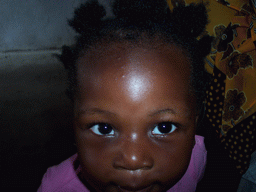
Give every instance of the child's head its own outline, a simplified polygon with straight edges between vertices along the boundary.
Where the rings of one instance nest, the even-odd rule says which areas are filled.
[[[87,187],[99,191],[149,191],[165,191],[174,185],[183,175],[187,169],[194,144],[197,112],[197,103],[201,102],[199,95],[203,89],[202,79],[204,76],[203,59],[209,51],[211,38],[205,37],[200,42],[195,38],[202,33],[207,21],[204,5],[177,8],[173,13],[169,13],[165,0],[121,1],[115,1],[113,12],[116,16],[108,20],[104,18],[104,9],[93,1],[76,10],[74,19],[69,22],[80,34],[74,49],[64,48],[60,58],[68,70],[70,84],[69,93],[74,102],[75,124],[75,134],[78,150],[79,158],[82,168],[81,176]],[[201,16],[202,22],[199,26],[194,26],[190,23],[186,26],[181,26],[188,22],[196,16]],[[182,11],[191,15],[189,17],[181,13]]]

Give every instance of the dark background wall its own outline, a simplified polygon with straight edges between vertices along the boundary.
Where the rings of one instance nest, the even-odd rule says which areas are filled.
[[[39,49],[56,48],[61,46],[64,44],[71,44],[73,41],[73,37],[75,34],[72,29],[67,26],[67,19],[72,17],[73,11],[79,4],[84,2],[87,0],[0,0],[0,51],[23,49],[27,50],[30,49]],[[105,6],[109,13],[109,4],[112,0],[99,0],[99,2]]]
[[[64,43],[71,43],[72,41],[73,32],[66,24],[66,19],[72,17],[73,8],[77,6],[80,2],[80,0],[12,0],[2,0],[0,3],[0,50],[2,51],[6,50],[21,49],[34,49],[54,47],[58,47]]]
[[[69,45],[73,43],[75,34],[67,24],[67,18],[71,18],[74,8],[85,0],[1,0],[0,3],[0,169],[1,175],[0,181],[1,191],[13,191],[10,189],[23,189],[26,191],[36,191],[40,184],[43,175],[48,167],[59,163],[67,158],[76,152],[72,135],[72,104],[65,95],[66,83],[66,73],[63,66],[53,55],[60,52],[61,46],[65,44]],[[107,0],[99,1],[106,6],[111,2]]]
[[[0,128],[0,140],[1,176],[0,180],[1,190],[7,188],[23,189],[26,191],[36,191],[40,183],[42,176],[48,167],[58,163],[74,153],[75,151],[71,134],[72,128],[72,106],[65,94],[66,84],[66,74],[64,69],[57,59],[51,56],[55,52],[60,52],[57,50],[53,51],[43,50],[44,51],[12,52],[2,54],[1,61],[4,61],[5,67],[0,72]],[[19,62],[16,67],[15,62]]]

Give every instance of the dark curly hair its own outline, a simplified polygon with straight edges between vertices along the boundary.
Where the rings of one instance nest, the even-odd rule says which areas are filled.
[[[91,47],[102,41],[113,42],[130,42],[135,44],[141,41],[153,42],[156,37],[166,44],[175,45],[182,48],[189,58],[191,62],[192,66],[191,84],[196,94],[198,107],[203,103],[204,95],[204,90],[207,84],[206,81],[210,78],[204,68],[204,58],[210,53],[212,37],[206,35],[202,35],[205,31],[205,27],[208,22],[206,6],[203,3],[186,5],[182,4],[178,5],[171,12],[165,0],[115,0],[112,5],[112,16],[106,17],[106,11],[103,6],[99,4],[97,0],[91,0],[75,10],[73,19],[69,20],[69,24],[78,34],[75,45],[71,47],[63,46],[62,50],[62,54],[58,56],[61,61],[64,65],[68,72],[68,78],[69,86],[67,92],[68,96],[73,100],[75,95],[77,82],[76,77],[76,63],[81,54],[82,50],[84,55]]]

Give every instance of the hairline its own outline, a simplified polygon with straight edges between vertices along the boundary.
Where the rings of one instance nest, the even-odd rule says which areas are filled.
[[[78,56],[75,65],[78,66],[79,59],[83,57],[91,51],[104,51],[104,47],[119,44],[121,48],[124,47],[124,49],[144,48],[148,50],[158,50],[163,47],[170,48],[173,46],[179,49],[184,56],[187,57],[188,61],[188,66],[190,70],[190,79],[189,86],[190,90],[189,90],[194,96],[196,90],[194,86],[193,85],[193,67],[194,69],[193,62],[190,52],[188,51],[182,43],[179,43],[179,40],[175,41],[173,37],[169,38],[170,37],[163,37],[162,33],[157,33],[152,36],[145,32],[144,33],[140,35],[141,36],[134,40],[120,39],[111,39],[113,40],[107,39],[108,35],[107,35],[103,37],[81,50],[78,54]]]

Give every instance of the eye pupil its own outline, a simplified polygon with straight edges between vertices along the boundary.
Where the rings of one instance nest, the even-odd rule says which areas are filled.
[[[170,132],[172,128],[172,124],[166,123],[160,123],[158,126],[159,132],[164,133],[169,133]]]
[[[112,129],[112,127],[107,124],[99,124],[99,132],[102,134],[107,134],[111,133]]]

